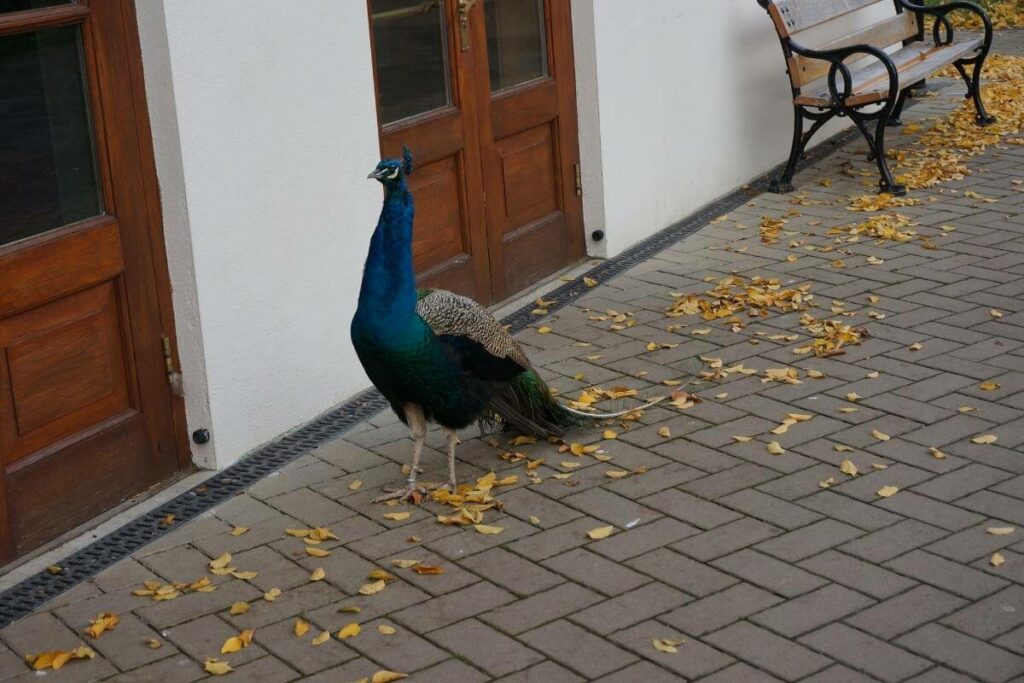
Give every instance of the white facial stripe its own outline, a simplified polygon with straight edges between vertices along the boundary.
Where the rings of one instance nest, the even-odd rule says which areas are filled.
[[[389,179],[395,179],[398,175],[400,171],[400,169],[396,167],[391,173],[386,176]]]

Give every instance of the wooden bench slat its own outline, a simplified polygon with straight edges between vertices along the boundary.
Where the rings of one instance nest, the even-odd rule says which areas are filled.
[[[769,7],[769,11],[781,36],[786,37],[814,27],[881,1],[880,0],[776,0]]]
[[[905,47],[891,55],[899,74],[899,86],[901,90],[916,82],[926,78],[943,66],[965,57],[979,48],[983,42],[980,37],[948,45],[937,47],[917,44]],[[849,107],[884,100],[888,95],[889,84],[887,71],[877,60],[871,59],[864,67],[851,69],[854,83],[846,103]],[[801,95],[794,99],[796,103],[811,106],[831,107],[835,104],[829,92],[826,77],[804,87]]]
[[[838,49],[860,44],[865,44],[883,48],[900,42],[917,35],[917,23],[914,13],[906,12],[889,18],[814,48],[821,51]],[[824,60],[793,55],[790,66],[790,74],[794,87],[800,87],[826,75],[832,65]],[[853,61],[863,59],[863,55],[852,56]]]

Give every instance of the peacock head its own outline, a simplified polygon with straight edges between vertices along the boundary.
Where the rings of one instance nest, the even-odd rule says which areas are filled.
[[[407,147],[403,147],[403,154],[401,159],[384,159],[379,162],[373,171],[369,174],[367,178],[375,179],[382,183],[387,189],[397,189],[403,186],[405,182],[405,177],[411,174],[413,170],[413,157],[411,152]]]

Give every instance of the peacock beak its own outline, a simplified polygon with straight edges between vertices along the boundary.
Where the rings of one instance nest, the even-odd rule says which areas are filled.
[[[374,171],[370,172],[367,177],[367,179],[380,179],[382,173],[379,169],[374,169]]]

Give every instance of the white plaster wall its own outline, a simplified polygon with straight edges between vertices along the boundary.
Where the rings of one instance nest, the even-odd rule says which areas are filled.
[[[354,311],[362,263],[380,205],[380,188],[365,179],[379,155],[368,25],[365,0],[222,0],[199,3],[186,0],[137,0],[145,70],[163,207],[190,429],[210,427],[213,441],[193,449],[198,464],[223,467],[258,445],[306,421],[368,385],[349,342],[348,325]]]
[[[755,0],[572,0],[585,214],[587,233],[603,228],[606,242],[589,244],[593,255],[612,255],[682,218],[711,201],[754,178],[787,158],[792,134],[791,93],[781,50],[770,18]],[[882,2],[849,16],[836,30],[869,24],[893,13],[892,3]],[[846,122],[832,122],[814,138],[820,143]]]

